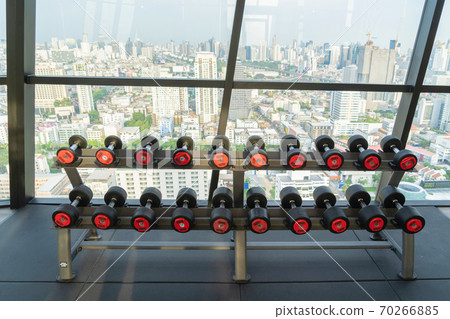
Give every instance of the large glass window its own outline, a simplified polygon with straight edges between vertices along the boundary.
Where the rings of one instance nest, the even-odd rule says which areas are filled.
[[[157,137],[162,149],[175,149],[177,139],[184,134],[193,138],[196,149],[209,149],[212,139],[216,134],[218,117],[223,89],[155,87],[107,87],[51,85],[36,85],[35,99],[36,105],[36,177],[36,197],[65,196],[71,187],[66,175],[58,169],[53,168],[53,159],[59,147],[68,145],[69,137],[75,134],[82,135],[88,140],[88,144],[94,148],[103,147],[105,137],[115,135],[120,137],[125,147],[132,149],[139,147],[141,138],[149,134]],[[99,169],[80,169],[80,173],[87,184],[92,186],[96,197],[102,197],[110,185],[118,185],[124,187],[128,192],[130,198],[138,198],[145,188],[152,185],[161,189],[164,198],[175,198],[179,189],[186,186],[192,187],[197,191],[199,199],[206,199],[208,194],[211,171],[180,170]]]
[[[431,94],[423,93],[420,97],[409,138],[407,148],[413,151],[418,158],[417,172],[405,174],[399,187],[405,194],[408,199],[414,199],[447,200],[450,194],[450,94]]]
[[[385,83],[403,83],[410,60],[424,2],[423,0],[396,1],[349,1],[345,0],[329,1],[306,0],[302,1],[280,1],[276,0],[262,1],[246,1],[239,54],[243,68],[243,73],[236,73],[235,79],[250,79],[270,81],[283,81]],[[355,77],[346,78],[343,70],[346,66],[356,68]]]
[[[186,1],[180,0],[99,0],[69,1],[41,0],[37,6],[36,39],[36,74],[41,75],[52,75],[175,78],[220,79],[225,77],[225,72],[235,4],[234,0],[225,1],[217,0]]]
[[[350,136],[358,134],[363,136],[368,141],[369,149],[380,150],[380,142],[383,137],[391,133],[402,93],[377,92],[331,91],[285,91],[263,90],[233,90],[227,129],[227,134],[236,149],[243,150],[249,136],[256,135],[263,137],[268,151],[279,151],[281,138],[287,134],[293,134],[301,140],[301,148],[305,151],[311,151],[315,139],[321,135],[329,135],[335,140],[335,148],[345,152],[348,147],[347,142]],[[299,189],[304,199],[312,199],[312,193],[314,188],[321,185],[327,185],[331,187],[340,199],[344,199],[346,188],[352,184],[359,183],[363,185],[374,195],[380,178],[380,172],[356,171],[316,171],[303,170],[299,171],[252,171],[246,172],[246,187],[259,186],[265,188],[267,197],[271,199],[279,199],[279,191],[286,186],[294,186]]]

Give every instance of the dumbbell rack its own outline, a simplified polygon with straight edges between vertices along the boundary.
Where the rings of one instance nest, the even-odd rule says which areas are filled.
[[[398,277],[405,280],[415,280],[414,265],[414,234],[403,233],[401,248],[386,231],[371,235],[371,241],[349,241],[307,242],[299,240],[292,242],[247,242],[247,213],[249,209],[244,207],[244,174],[246,170],[256,170],[243,166],[248,151],[229,151],[233,166],[226,169],[233,172],[233,186],[234,208],[230,209],[233,216],[233,242],[155,242],[109,241],[103,240],[91,222],[91,218],[96,206],[80,207],[80,218],[77,224],[69,228],[54,227],[57,231],[59,275],[57,281],[71,281],[75,276],[72,267],[72,262],[79,252],[85,249],[136,249],[159,250],[234,250],[235,258],[235,270],[233,278],[236,283],[247,283],[251,277],[247,274],[247,250],[276,250],[349,249],[391,249],[401,260],[403,265]],[[81,149],[81,154],[75,165],[62,165],[55,159],[55,167],[64,169],[71,183],[74,187],[83,183],[77,168],[100,168],[95,162],[96,149]],[[159,221],[149,231],[171,230],[171,216],[176,207],[172,204],[153,209]],[[271,230],[281,230],[288,231],[284,222],[287,216],[286,211],[280,206],[270,206],[270,201],[267,210],[270,216]],[[209,219],[212,208],[207,205],[192,209],[196,220],[193,230],[210,230]],[[135,205],[129,205],[116,209],[120,221],[111,229],[132,229],[130,222],[132,214],[138,206],[137,201]],[[156,150],[154,153],[155,165],[146,168],[163,169],[178,169],[171,164],[172,150]],[[259,170],[289,170],[285,164],[286,153],[282,151],[267,152],[270,165]],[[133,150],[121,149],[114,151],[119,161],[110,168],[143,168],[135,165],[132,160]],[[326,170],[321,153],[315,151],[306,153],[308,161],[303,170]],[[208,163],[209,158],[208,151],[193,151],[194,163],[187,169],[213,169]],[[324,209],[313,207],[304,207],[310,216],[313,230],[325,230],[320,222]],[[344,157],[343,172],[361,170],[353,165],[359,153],[343,152]],[[362,230],[356,223],[359,209],[343,208],[349,219],[349,230]],[[393,171],[389,163],[395,154],[379,152],[383,162],[377,171]],[[396,229],[391,222],[397,209],[382,209],[388,220],[386,229]],[[71,229],[84,229],[73,245],[71,245]]]

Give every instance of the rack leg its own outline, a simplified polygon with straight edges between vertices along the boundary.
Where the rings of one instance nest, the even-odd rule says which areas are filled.
[[[403,233],[402,244],[402,270],[398,275],[401,279],[406,280],[415,280],[417,276],[414,272],[414,234],[409,234],[405,232],[401,232]]]
[[[71,243],[70,229],[57,229],[58,258],[59,275],[56,280],[60,282],[70,281],[75,278],[75,274],[72,271]]]
[[[99,234],[97,229],[96,228],[92,228],[89,235],[86,239],[86,240],[91,241],[97,241],[102,239],[102,236]]]
[[[232,279],[237,283],[246,283],[250,280],[250,276],[247,273],[247,248],[246,231],[239,230],[241,231],[234,231],[234,240],[235,262],[235,273]]]

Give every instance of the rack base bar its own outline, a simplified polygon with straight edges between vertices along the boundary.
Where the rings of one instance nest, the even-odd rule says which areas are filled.
[[[99,241],[95,242],[84,242],[79,248],[86,249],[126,249],[167,250],[234,250],[234,244],[223,242],[210,242],[206,243],[202,242],[137,242],[133,245],[128,241]],[[290,250],[339,249],[394,249],[393,245],[389,242],[384,241],[380,242],[366,241],[349,241],[345,242],[333,241],[327,242],[247,242],[247,250]]]

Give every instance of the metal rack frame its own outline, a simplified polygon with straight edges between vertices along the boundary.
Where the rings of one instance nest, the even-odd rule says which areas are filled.
[[[300,250],[323,249],[392,249],[402,261],[402,269],[398,276],[405,280],[415,280],[414,267],[414,234],[403,233],[403,249],[385,232],[371,236],[373,241],[363,241],[297,242],[247,242],[247,213],[249,209],[244,207],[244,179],[245,171],[250,170],[242,166],[234,166],[233,171],[233,183],[234,208],[230,209],[233,216],[233,243],[219,242],[143,242],[121,241],[102,241],[91,221],[91,217],[95,210],[95,206],[80,207],[80,218],[75,226],[68,228],[55,227],[58,233],[58,249],[59,281],[69,281],[75,278],[72,267],[72,261],[82,249],[135,249],[158,250],[234,250],[235,260],[235,273],[232,279],[238,283],[244,283],[249,281],[250,277],[247,272],[247,250]],[[97,167],[94,161],[96,149],[84,149],[77,167],[58,166],[65,169],[69,179],[74,187],[83,183],[77,168],[82,167]],[[171,216],[176,207],[170,206],[165,206],[158,208],[152,208],[158,219],[158,223],[152,227],[151,231],[172,229],[171,224]],[[285,221],[289,217],[288,212],[280,206],[269,206],[267,210],[271,218],[271,230],[286,230]],[[209,219],[212,208],[205,206],[191,209],[197,218],[193,230],[210,230]],[[133,213],[137,206],[116,207],[119,222],[111,229],[132,229],[130,221]],[[325,209],[315,208],[305,208],[311,219],[313,230],[324,230],[320,220]],[[196,151],[194,159],[198,164],[193,165],[190,169],[213,169],[207,164],[208,158],[208,151]],[[136,168],[128,155],[132,154],[130,150],[116,150],[120,162],[115,168]],[[269,152],[270,166],[264,169],[276,170],[285,169],[282,164],[283,152]],[[345,207],[344,210],[349,219],[349,229],[361,229],[357,223],[359,209]],[[315,158],[321,159],[321,153],[309,152],[308,156],[312,158],[308,170],[324,170],[320,162],[316,162]],[[357,157],[358,153],[343,152],[347,170],[358,170],[352,163]],[[160,161],[171,157],[172,151],[164,151],[160,150],[154,152],[154,157]],[[71,246],[71,229],[85,229],[73,246]],[[388,163],[394,155],[390,153],[382,153],[383,170],[388,170]],[[234,152],[234,161],[242,163],[248,154],[244,152]],[[390,222],[393,218],[397,209],[382,209]],[[158,168],[174,168],[169,160]],[[389,222],[386,229],[396,229],[394,225]]]

